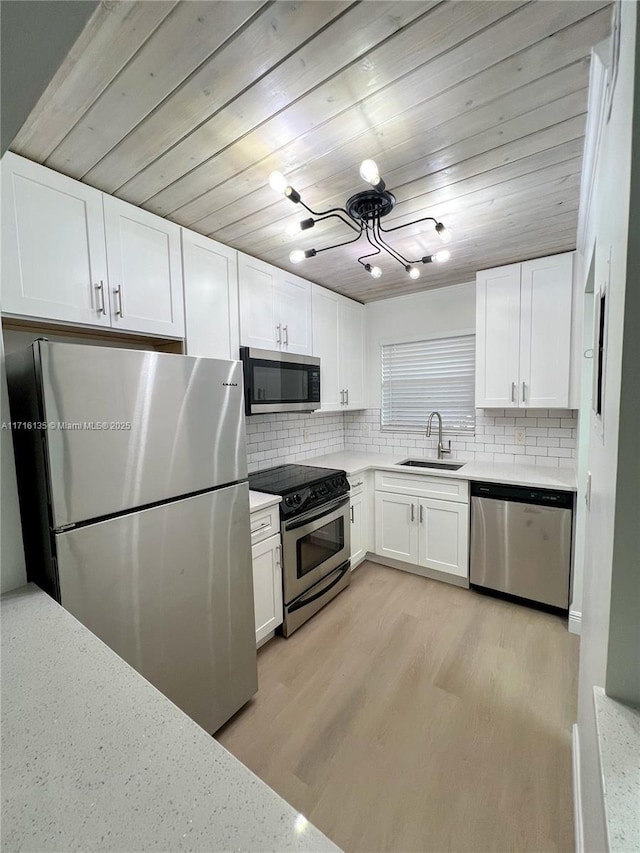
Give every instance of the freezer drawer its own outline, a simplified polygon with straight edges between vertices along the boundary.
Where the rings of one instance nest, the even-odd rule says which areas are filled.
[[[56,536],[62,605],[209,733],[215,731],[257,691],[252,569],[250,544],[248,485],[244,483],[61,533]]]
[[[472,496],[471,503],[470,583],[476,585],[568,610],[570,580],[572,513],[571,508],[556,508],[523,502]]]

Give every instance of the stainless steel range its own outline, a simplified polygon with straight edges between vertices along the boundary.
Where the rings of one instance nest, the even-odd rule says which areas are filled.
[[[286,638],[332,599],[350,583],[349,483],[343,470],[288,464],[249,475],[250,489],[282,496],[280,510],[283,547],[283,586],[284,614],[283,633]]]

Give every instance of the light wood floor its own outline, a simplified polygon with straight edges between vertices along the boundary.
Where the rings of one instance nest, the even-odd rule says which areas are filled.
[[[571,726],[575,719],[578,643],[561,618],[366,562],[354,573],[352,585],[288,640],[276,637],[258,652],[259,692],[217,735],[219,741],[346,851],[443,851],[509,853],[516,851],[572,851]]]

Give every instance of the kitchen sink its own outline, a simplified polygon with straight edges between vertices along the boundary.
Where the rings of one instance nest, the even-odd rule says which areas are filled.
[[[425,468],[432,468],[456,471],[463,467],[464,463],[457,463],[444,461],[408,459],[398,464],[402,466]]]

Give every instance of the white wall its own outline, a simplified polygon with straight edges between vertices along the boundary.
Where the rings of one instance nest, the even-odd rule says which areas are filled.
[[[627,256],[632,146],[634,70],[636,42],[636,3],[623,2],[621,6],[622,23],[619,71],[610,119],[603,132],[585,241],[578,259],[584,291],[591,259],[595,248],[594,284],[597,289],[602,282],[609,281],[608,345],[604,400],[604,437],[600,436],[592,421],[589,437],[588,463],[592,478],[590,510],[587,517],[586,560],[584,580],[578,711],[578,727],[581,767],[580,778],[585,851],[607,850],[605,822],[593,705],[593,687],[606,682],[611,609],[612,577],[618,460],[618,439],[620,423],[622,356],[625,312],[625,292],[627,287],[637,287],[637,274],[627,277]],[[637,574],[637,563],[628,562],[626,570]]]
[[[0,476],[1,480],[0,507],[0,592],[6,592],[25,584],[27,580],[18,500],[12,437],[10,429],[0,429]],[[10,420],[5,368],[5,355],[3,339],[0,332],[0,423],[4,424]]]
[[[369,408],[380,408],[380,344],[416,339],[423,335],[475,329],[475,282],[430,290],[416,294],[368,303],[365,307],[367,382],[367,404]]]
[[[255,415],[246,418],[246,432],[248,469],[250,473],[283,464],[302,461],[312,457],[339,451],[344,449],[344,431],[343,412],[334,413],[288,413]]]

